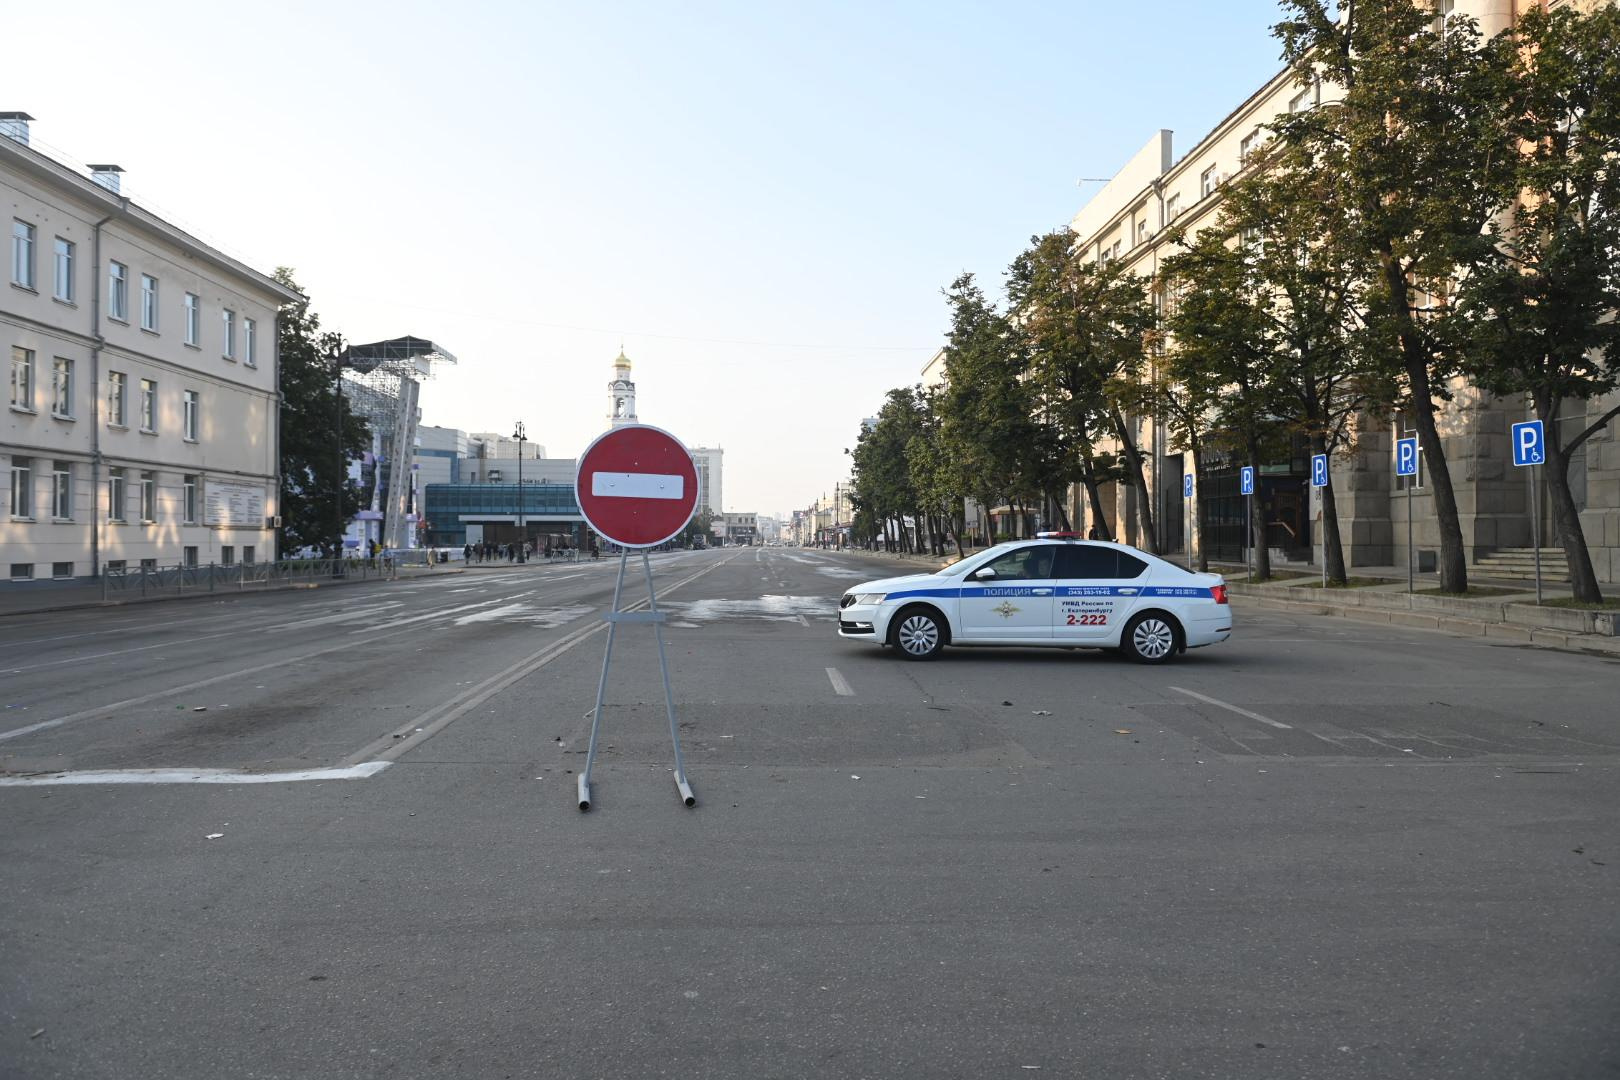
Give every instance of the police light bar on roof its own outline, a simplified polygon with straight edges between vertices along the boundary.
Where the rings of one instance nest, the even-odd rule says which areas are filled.
[[[1049,539],[1083,539],[1085,538],[1081,533],[1069,531],[1042,531],[1036,533],[1036,538]]]

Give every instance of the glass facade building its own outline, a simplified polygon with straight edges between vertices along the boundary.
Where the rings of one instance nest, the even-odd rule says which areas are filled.
[[[520,508],[518,484],[477,484],[428,484],[425,489],[424,505],[428,546],[453,547],[482,542],[507,543],[517,541],[521,535],[543,547],[548,539],[566,539],[571,546],[584,546],[588,530],[571,484],[522,484],[522,500]],[[518,524],[520,509],[524,524],[520,535]]]

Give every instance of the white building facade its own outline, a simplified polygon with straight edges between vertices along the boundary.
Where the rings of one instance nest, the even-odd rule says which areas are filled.
[[[723,472],[723,449],[719,447],[690,447],[690,451],[696,469],[698,491],[697,512],[706,511],[716,517],[723,512],[722,492]]]
[[[8,408],[0,417],[0,574],[11,583],[92,578],[102,571],[273,560],[278,507],[277,312],[297,294],[141,208],[119,193],[119,169],[104,165],[90,178],[28,147],[26,118],[13,113],[0,140],[0,219],[6,231],[8,256],[0,299],[0,346],[10,366]]]

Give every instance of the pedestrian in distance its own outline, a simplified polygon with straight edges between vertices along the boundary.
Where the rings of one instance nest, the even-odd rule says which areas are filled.
[[[1098,540],[1100,537],[1097,528],[1094,526],[1088,530],[1087,536],[1088,540]]]

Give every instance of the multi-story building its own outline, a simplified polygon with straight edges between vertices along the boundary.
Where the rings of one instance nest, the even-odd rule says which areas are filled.
[[[690,451],[696,468],[698,490],[697,513],[706,511],[715,517],[723,513],[722,489],[723,449],[719,447],[691,447]]]
[[[29,147],[27,114],[0,114],[0,217],[6,226],[8,258],[0,294],[0,346],[9,361],[9,408],[0,418],[1,573],[14,582],[77,578],[179,564],[238,563],[273,559],[278,493],[277,315],[280,306],[297,298],[295,292],[190,235],[123,196],[118,166],[93,166],[89,176]]]
[[[1178,159],[1170,130],[1159,130],[1074,217],[1069,228],[1092,260],[1122,261],[1139,276],[1154,283],[1163,259],[1174,251],[1164,233],[1173,222],[1194,234],[1215,222],[1224,184],[1248,168],[1250,155],[1268,137],[1267,124],[1279,114],[1313,109],[1334,97],[1331,85],[1301,85],[1292,69],[1276,74]],[[1553,543],[1550,509],[1532,526],[1529,470],[1512,468],[1508,425],[1527,416],[1523,399],[1497,399],[1458,380],[1440,421],[1470,564],[1503,549]],[[1433,568],[1439,546],[1439,529],[1420,473],[1409,500],[1391,465],[1393,438],[1410,433],[1399,416],[1391,424],[1368,416],[1359,424],[1353,453],[1334,456],[1332,476],[1346,558],[1351,566],[1404,565],[1410,556],[1419,568]],[[1612,423],[1571,460],[1571,479],[1599,580],[1620,582],[1620,442]],[[1301,556],[1321,558],[1320,508],[1303,447],[1287,460],[1257,463],[1259,497],[1266,512],[1270,545]],[[1172,448],[1163,425],[1146,416],[1136,418],[1161,547],[1185,551],[1189,539],[1182,476],[1197,468],[1189,455]],[[1202,462],[1197,483],[1207,499],[1201,528],[1204,546],[1213,557],[1241,557],[1245,516],[1238,486],[1238,461],[1213,455]],[[1135,489],[1122,483],[1104,486],[1105,515],[1116,536],[1139,543]],[[1487,36],[1510,27],[1517,5],[1510,0],[1453,0],[1443,6],[1451,13],[1472,16]],[[1081,529],[1097,523],[1079,489],[1071,493],[1071,517]],[[1581,425],[1614,405],[1609,398],[1572,411],[1567,423]],[[1414,551],[1407,548],[1407,506],[1413,510]]]

